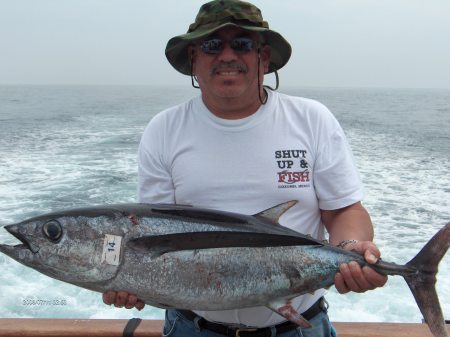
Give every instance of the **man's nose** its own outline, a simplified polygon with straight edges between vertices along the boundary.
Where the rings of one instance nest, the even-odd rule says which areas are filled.
[[[224,42],[223,48],[220,53],[219,55],[219,59],[224,61],[228,61],[235,60],[236,58],[236,53],[234,49],[232,48],[231,47],[229,42],[227,41],[228,42]]]

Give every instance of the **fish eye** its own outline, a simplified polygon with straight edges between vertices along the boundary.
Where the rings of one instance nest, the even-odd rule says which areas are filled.
[[[63,231],[62,228],[61,224],[56,220],[50,220],[43,225],[43,232],[44,234],[49,240],[53,242],[57,242],[62,236]]]

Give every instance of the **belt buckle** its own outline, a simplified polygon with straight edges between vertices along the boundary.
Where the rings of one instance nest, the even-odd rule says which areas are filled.
[[[257,328],[238,328],[235,332],[235,337],[241,337],[240,334],[242,332],[254,332],[258,330]]]

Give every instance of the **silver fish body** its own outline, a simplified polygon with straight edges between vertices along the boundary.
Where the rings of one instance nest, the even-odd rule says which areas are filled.
[[[293,247],[263,247],[214,248],[171,252],[155,258],[149,258],[139,254],[129,258],[145,262],[144,266],[139,267],[140,273],[147,274],[145,278],[139,277],[134,273],[123,272],[108,285],[108,289],[125,289],[137,294],[149,304],[162,307],[173,307],[181,309],[212,310],[219,310],[266,305],[281,298],[286,299],[333,285],[333,276],[339,268],[340,264],[351,260],[347,254],[333,254],[323,250],[317,251],[317,246],[295,246]],[[134,279],[134,284],[130,285],[130,278]]]
[[[173,205],[124,204],[72,210],[48,214],[4,227],[23,243],[15,246],[0,245],[0,250],[14,259],[51,277],[95,291],[122,290],[135,294],[146,303],[157,307],[197,310],[221,310],[265,305],[289,320],[306,327],[310,325],[290,305],[290,300],[296,296],[331,286],[341,264],[356,260],[361,266],[368,265],[360,255],[334,247],[281,226],[277,222],[278,218],[296,202],[288,202],[254,215],[246,215]],[[370,267],[385,275],[402,275],[408,283],[431,330],[436,337],[447,337],[445,325],[434,285],[438,264],[450,246],[450,223],[438,232],[415,258],[403,266],[382,261]]]

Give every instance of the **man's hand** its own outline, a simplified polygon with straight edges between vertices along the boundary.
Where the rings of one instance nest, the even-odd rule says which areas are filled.
[[[116,307],[120,308],[124,307],[128,309],[137,308],[135,309],[142,310],[146,304],[144,302],[138,299],[135,295],[122,291],[117,292],[110,290],[103,294],[103,302],[108,305],[114,304]]]
[[[372,290],[378,287],[382,287],[387,281],[387,277],[376,272],[368,266],[361,268],[357,262],[350,262],[350,263],[340,265],[340,272],[335,275],[335,286],[339,293],[346,293],[350,291],[362,293],[368,290]],[[374,243],[370,241],[359,241],[359,242],[347,244],[343,249],[354,251],[364,256],[366,261],[370,264],[376,263],[380,257],[380,252]]]

